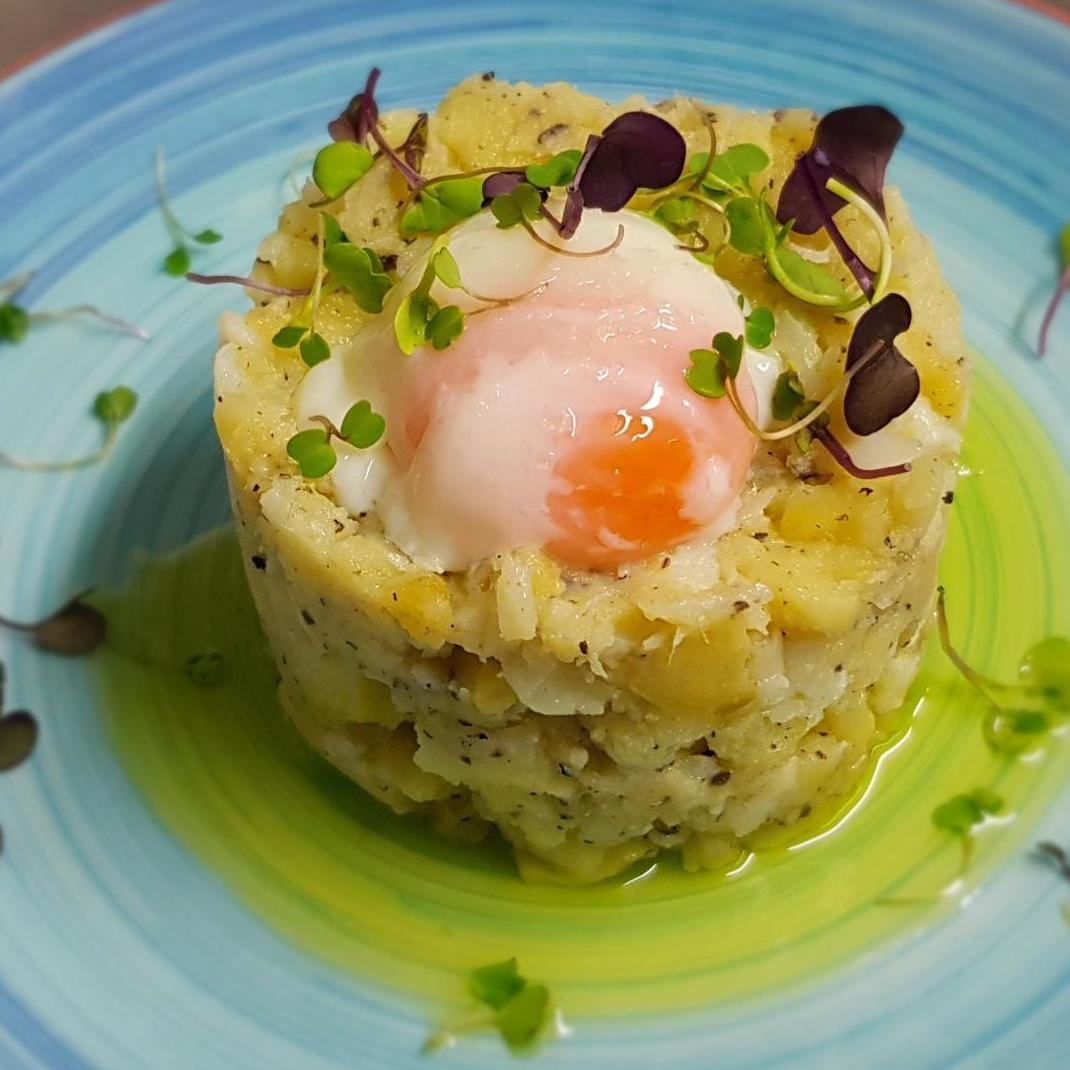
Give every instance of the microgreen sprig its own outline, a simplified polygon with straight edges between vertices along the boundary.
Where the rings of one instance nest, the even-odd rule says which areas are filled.
[[[999,814],[1004,809],[1004,801],[999,795],[987,788],[982,787],[955,796],[934,808],[931,815],[931,820],[934,827],[957,838],[961,844],[962,856],[959,877],[966,872],[971,862],[976,843],[975,832],[988,818]]]
[[[459,266],[445,245],[438,244],[433,247],[423,274],[416,286],[399,304],[394,320],[394,330],[397,343],[403,354],[410,355],[419,347],[429,343],[437,350],[444,350],[463,332],[465,320],[464,311],[457,305],[440,306],[429,294],[437,279],[450,289],[463,289]]]
[[[1037,349],[1039,355],[1043,356],[1046,352],[1049,333],[1057,311],[1062,299],[1070,288],[1070,222],[1062,228],[1059,239],[1059,250],[1061,262],[1061,272],[1054,292],[1044,314],[1038,336]]]
[[[39,733],[37,721],[29,712],[22,710],[5,713],[6,672],[3,663],[0,663],[0,773],[5,773],[19,766],[29,758],[35,747]]]
[[[81,656],[93,653],[103,644],[106,636],[106,620],[100,610],[85,601],[86,597],[90,592],[84,592],[69,601],[57,611],[35,622],[19,622],[0,616],[0,627],[27,635],[39,649],[65,656]]]
[[[431,1053],[455,1042],[459,1034],[490,1028],[497,1030],[513,1054],[529,1053],[545,1035],[552,1020],[554,1010],[548,987],[531,982],[518,973],[517,960],[513,959],[473,969],[468,978],[468,993],[480,1005],[479,1009],[436,1030],[424,1044],[424,1053]]]
[[[985,701],[983,732],[986,742],[997,752],[1014,755],[1028,749],[1049,731],[1053,716],[1070,714],[1070,639],[1053,637],[1040,641],[1028,649],[1019,664],[1018,681],[1013,684],[1004,683],[983,675],[971,667],[959,653],[952,642],[946,608],[945,590],[942,586],[938,590],[936,613],[940,643],[948,659]]]
[[[135,392],[128,387],[120,386],[97,395],[92,408],[92,413],[104,427],[104,440],[100,448],[91,454],[74,460],[55,462],[45,462],[25,459],[8,453],[0,453],[0,465],[25,471],[40,472],[63,472],[88,467],[104,460],[114,447],[120,427],[134,412],[138,400]]]
[[[17,344],[23,340],[34,325],[74,321],[83,318],[92,320],[146,342],[150,340],[149,334],[137,325],[103,312],[93,305],[83,304],[59,310],[31,312],[16,300],[34,276],[29,272],[0,283],[0,343]]]
[[[348,409],[339,429],[326,417],[318,415],[311,419],[321,424],[319,428],[309,428],[294,435],[287,444],[287,453],[297,464],[303,476],[308,479],[319,479],[330,473],[337,463],[337,455],[331,443],[334,437],[358,449],[367,449],[377,444],[382,438],[386,428],[385,419],[375,411],[368,400],[360,400]]]
[[[169,234],[174,244],[171,251],[162,262],[163,269],[167,274],[177,277],[185,276],[190,269],[191,259],[188,241],[201,245],[211,245],[222,241],[222,235],[216,230],[209,228],[194,232],[184,227],[179,220],[170,204],[166,188],[166,174],[164,153],[162,147],[156,150],[154,171],[156,192],[159,208]]]

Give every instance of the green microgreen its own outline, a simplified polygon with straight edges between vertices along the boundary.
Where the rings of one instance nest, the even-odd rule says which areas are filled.
[[[58,462],[45,462],[30,460],[0,452],[0,465],[27,471],[42,472],[62,472],[88,467],[104,460],[110,453],[115,443],[120,426],[132,415],[138,400],[135,392],[128,387],[120,386],[97,395],[91,411],[104,427],[104,440],[100,448],[92,454],[74,460]]]
[[[582,151],[573,149],[560,152],[544,163],[528,165],[524,172],[528,183],[533,186],[543,188],[566,187],[573,179],[582,156]]]
[[[374,411],[368,400],[362,400],[350,407],[343,420],[340,431],[340,437],[351,445],[357,448],[369,448],[379,442],[385,432],[385,420],[382,415]]]
[[[307,479],[314,480],[324,477],[335,467],[337,460],[336,453],[330,443],[330,432],[323,428],[309,428],[294,435],[287,443],[286,452],[297,464],[303,476]]]
[[[755,349],[765,349],[771,344],[775,328],[775,319],[771,310],[763,306],[757,306],[745,318],[745,334],[747,345]]]
[[[1070,640],[1060,637],[1050,637],[1035,644],[1026,651],[1019,665],[1017,681],[1010,685],[983,675],[972,668],[958,652],[951,640],[944,589],[939,587],[936,612],[940,643],[948,659],[984,700],[983,736],[990,747],[999,753],[1015,755],[1032,748],[1048,733],[1054,717],[1070,713]]]
[[[337,462],[337,455],[331,440],[336,438],[358,449],[366,449],[378,444],[385,432],[385,419],[375,411],[368,400],[360,400],[349,408],[343,418],[341,428],[336,427],[330,420],[323,416],[316,416],[311,419],[323,426],[303,430],[294,435],[287,443],[287,453],[295,462],[306,479],[314,480],[324,477],[333,470]]]
[[[990,817],[1000,813],[1004,807],[1004,800],[989,788],[979,787],[968,793],[958,794],[934,808],[931,814],[931,822],[935,828],[958,838],[963,852],[959,875],[964,874],[970,865],[975,847],[974,831]]]
[[[713,337],[711,349],[697,349],[690,352],[691,366],[685,374],[685,380],[692,389],[701,396],[712,399],[723,398],[730,389],[729,383],[737,377],[742,362],[743,346],[743,336],[734,336],[727,332],[720,332]]]
[[[788,369],[779,375],[775,385],[771,401],[771,409],[774,419],[780,422],[784,422],[794,420],[806,401],[805,392],[795,372]]]
[[[80,319],[89,319],[118,330],[144,341],[149,341],[149,335],[144,329],[134,324],[102,312],[93,305],[83,304],[59,310],[31,312],[15,300],[34,276],[32,271],[0,283],[0,343],[16,344],[23,341],[33,326],[51,323],[68,322]]]
[[[1059,306],[1070,286],[1070,223],[1067,223],[1061,231],[1058,244],[1061,270],[1054,292],[1044,314],[1038,336],[1037,351],[1042,357],[1046,351],[1049,332]]]
[[[554,1010],[549,990],[545,985],[531,982],[519,974],[517,962],[515,958],[475,969],[468,976],[468,992],[480,1007],[435,1031],[425,1044],[424,1051],[429,1053],[454,1042],[460,1034],[487,1028],[496,1029],[513,1054],[530,1053],[547,1032],[553,1017]]]
[[[423,274],[416,286],[400,303],[395,314],[394,325],[395,338],[402,353],[407,356],[429,342],[437,350],[445,349],[462,333],[465,320],[463,311],[456,305],[440,306],[429,294],[436,280],[451,289],[458,289],[467,292],[462,281],[459,266],[440,238],[431,251]]]
[[[163,269],[167,274],[178,277],[186,275],[191,265],[191,258],[188,241],[201,245],[211,245],[222,241],[222,235],[216,230],[209,228],[194,232],[184,227],[177,217],[171,205],[167,194],[165,176],[165,160],[162,148],[158,148],[155,157],[155,182],[158,205],[168,232],[174,244],[171,251],[162,262]]]
[[[526,221],[530,223],[540,218],[542,211],[542,197],[537,189],[528,182],[520,182],[510,193],[497,195],[493,199],[490,207],[500,229],[507,229],[522,224]]]
[[[483,206],[482,180],[477,176],[447,179],[421,189],[416,202],[409,207],[402,216],[400,227],[402,236],[411,236],[417,234],[440,234],[467,218],[476,215]]]
[[[30,317],[28,312],[21,306],[13,302],[9,301],[0,305],[0,342],[16,344],[24,339],[30,328]]]
[[[336,241],[328,245],[324,253],[324,262],[334,288],[344,289],[352,296],[363,311],[374,314],[381,312],[386,295],[393,286],[393,281],[385,271],[381,260],[371,248],[363,248],[341,241]]]
[[[326,146],[317,153],[313,164],[312,175],[313,181],[329,202],[343,195],[371,169],[374,159],[370,151],[363,145],[350,141],[336,141]]]
[[[100,611],[85,601],[87,591],[69,601],[59,609],[46,617],[34,622],[19,622],[0,616],[0,627],[26,634],[39,649],[65,656],[80,656],[92,653],[102,645],[106,636],[106,620]]]
[[[296,348],[308,332],[308,327],[297,324],[290,324],[277,331],[272,339],[272,344],[279,348],[287,349]]]
[[[302,360],[310,368],[330,359],[331,350],[329,345],[322,335],[314,332],[310,332],[300,339],[299,349]]]

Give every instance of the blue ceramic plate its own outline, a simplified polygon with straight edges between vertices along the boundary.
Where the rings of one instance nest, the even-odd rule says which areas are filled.
[[[431,106],[455,80],[489,68],[512,80],[569,80],[609,98],[679,92],[761,108],[882,100],[902,115],[909,130],[893,172],[962,300],[968,339],[1006,375],[1051,440],[1043,461],[1058,473],[1070,459],[1070,307],[1056,324],[1047,361],[1038,362],[1031,343],[1058,268],[1053,240],[1070,211],[1070,26],[1003,0],[899,0],[895,3],[773,0],[543,0],[539,3],[330,0],[174,0],[136,12],[10,75],[0,86],[0,278],[37,268],[26,302],[39,309],[91,302],[145,325],[151,345],[85,326],[35,329],[21,346],[0,348],[0,447],[52,458],[94,449],[100,430],[86,414],[95,392],[124,381],[142,401],[107,465],[53,477],[0,470],[0,609],[28,619],[85,585],[122,585],[138,553],[167,554],[228,519],[222,463],[210,424],[210,373],[217,315],[241,295],[184,286],[158,270],[167,242],[154,204],[149,165],[156,145],[166,146],[175,202],[185,220],[224,231],[226,241],[196,255],[201,270],[244,270],[287,196],[290,164],[323,141],[323,125],[375,64],[385,67],[382,104]],[[0,1067],[107,1070],[338,1070],[356,1067],[429,1067],[419,1044],[472,961],[521,949],[538,964],[541,947],[529,924],[539,900],[502,866],[391,839],[392,829],[299,756],[278,764],[263,740],[234,738],[264,770],[264,794],[314,796],[322,817],[307,845],[361,875],[363,899],[332,904],[299,893],[306,860],[291,834],[273,854],[239,860],[242,824],[261,820],[244,798],[220,803],[233,832],[187,822],[165,769],[120,760],[115,717],[95,662],[59,661],[0,634],[10,708],[32,708],[43,728],[32,762],[0,780]],[[710,885],[669,878],[633,901],[598,890],[590,914],[574,892],[544,901],[539,926],[558,922],[604,969],[599,996],[560,972],[553,979],[572,1028],[536,1058],[544,1067],[696,1067],[872,1070],[879,1067],[1063,1070],[1070,1065],[1070,931],[1061,914],[1070,889],[1026,851],[1036,838],[1070,844],[1070,799],[1044,758],[1013,842],[986,855],[969,897],[862,944],[810,977],[802,944],[764,945],[760,977],[744,960],[701,985],[703,964],[660,977],[656,938],[638,962],[613,952],[672,920],[674,944],[716,945],[733,915],[706,911]],[[1067,509],[1040,494],[1053,532],[1042,534],[1027,500],[987,501],[1028,547],[1065,539]],[[186,771],[201,769],[204,799],[227,796],[214,751],[191,754],[180,725],[160,746]],[[179,683],[147,674],[129,733],[164,724]],[[434,1057],[443,1066],[493,1067],[509,1063],[495,1037],[478,1037]],[[970,648],[1006,670],[1020,651],[993,649],[1000,605],[971,620]],[[232,570],[197,578],[196,558],[175,599],[208,589],[241,616]],[[770,919],[792,913],[793,888],[784,868],[747,894],[766,894]],[[922,791],[931,767],[903,760],[902,792]],[[362,829],[364,854],[349,859],[340,820]],[[923,809],[917,850],[937,858]],[[1048,627],[1067,627],[1066,604],[1045,611]],[[998,429],[989,392],[977,418]],[[994,556],[977,582],[1002,583]],[[442,967],[456,938],[456,972]],[[405,869],[405,895],[388,873]]]

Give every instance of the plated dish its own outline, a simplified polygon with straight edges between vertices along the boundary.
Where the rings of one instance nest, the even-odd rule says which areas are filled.
[[[1058,143],[1043,104],[1066,76],[1057,33],[1004,6],[954,21],[933,3],[918,8],[930,37],[877,12],[744,13],[730,24],[703,8],[645,20],[638,8],[552,10],[544,27],[432,18],[398,50],[376,19],[349,30],[341,7],[244,21],[163,7],[0,92],[15,167],[0,182],[9,278],[42,269],[1,303],[12,394],[0,447],[12,459],[76,472],[0,472],[5,501],[0,614],[32,632],[3,631],[5,767],[2,780],[3,1054],[13,1065],[188,1066],[305,1065],[498,1066],[542,1036],[541,1065],[707,1065],[711,1048],[732,1065],[826,1066],[829,1051],[878,1067],[890,1049],[909,1065],[1061,1065],[1060,999],[1066,763],[1058,637],[1068,632],[1062,310],[1048,317],[1044,360],[1035,344],[1058,276]],[[886,427],[852,431],[848,392],[870,364],[849,354],[866,309],[810,310],[775,275],[839,288],[825,296],[849,304],[863,292],[851,255],[880,280],[882,226],[833,201],[847,259],[822,225],[767,252],[760,193],[776,218],[799,155],[826,149],[816,123],[853,101],[883,101],[907,123],[883,199],[894,300],[869,322],[906,364]],[[669,278],[664,328],[694,318],[686,346],[656,345],[586,390],[496,363],[495,349],[516,347],[575,382],[613,348],[587,317]],[[564,77],[582,88],[553,118],[507,142],[457,156],[507,76],[537,88]],[[391,149],[420,149],[419,108],[431,109],[418,183],[493,166],[444,199],[356,153],[362,107],[338,108],[377,62],[380,132]],[[945,92],[949,82],[990,102],[1007,146],[1044,145],[1052,167],[1016,185]],[[680,171],[632,171],[630,112],[665,121],[685,145]],[[783,695],[784,734],[767,754],[733,745],[733,715],[760,729],[758,687]],[[46,116],[69,69],[94,120],[60,133]],[[483,437],[483,387],[517,371],[511,424]],[[556,661],[584,711],[546,713],[534,670]],[[186,285],[173,274],[243,272],[259,255],[251,314],[237,289]],[[739,704],[706,714],[700,674],[674,671],[711,658]],[[919,234],[930,235],[967,314],[965,347]],[[855,652],[836,695],[815,622]],[[209,410],[216,407],[245,544],[236,545]],[[854,480],[843,464],[866,470],[876,507],[830,511]],[[846,72],[829,47],[878,41],[882,61]],[[733,171],[702,176],[712,109]],[[615,207],[576,175],[585,159],[594,174],[641,196]],[[167,239],[152,201],[151,156],[166,156]],[[805,49],[786,76],[768,37],[774,24]],[[819,567],[785,578],[771,559],[815,546]],[[560,732],[579,775],[541,775]],[[209,395],[215,317],[225,311],[220,388]],[[126,55],[146,91],[116,112]],[[352,210],[378,187],[392,231]],[[919,592],[884,603],[869,567]],[[813,335],[815,381],[786,350]],[[538,135],[572,120],[576,140],[538,147]],[[449,411],[433,402],[451,368],[462,373]],[[366,582],[337,583],[339,542]],[[557,321],[589,343],[565,360]],[[727,297],[705,310],[692,295],[713,281]],[[42,169],[73,140],[75,171]],[[576,231],[568,232],[570,185],[585,195]],[[94,651],[60,663],[33,644]],[[417,474],[437,511],[413,511]],[[448,727],[422,692],[459,710]],[[797,424],[828,398],[829,423]],[[514,724],[536,745],[501,746]],[[463,134],[439,139],[452,105]],[[886,77],[897,56],[916,82]],[[733,566],[703,586],[714,557]],[[905,555],[929,517],[922,554]]]
[[[280,670],[282,704],[311,744],[379,800],[472,839],[493,825],[513,846],[524,877],[593,882],[675,846],[688,868],[739,866],[751,835],[828,808],[852,788],[911,684],[934,607],[937,561],[951,501],[967,396],[967,362],[955,301],[884,171],[903,127],[882,107],[752,114],[673,96],[654,108],[638,99],[613,107],[563,84],[539,87],[475,75],[449,92],[435,113],[378,114],[375,72],[330,130],[338,139],[317,155],[310,184],[259,249],[251,313],[226,317],[216,367],[216,415],[251,586]]]

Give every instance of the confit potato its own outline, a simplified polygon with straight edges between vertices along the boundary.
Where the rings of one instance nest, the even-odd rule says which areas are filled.
[[[966,401],[966,368],[956,305],[925,239],[912,226],[901,198],[891,189],[886,199],[896,255],[893,286],[913,303],[914,323],[899,343],[921,372],[923,412],[935,430],[911,473],[866,485],[842,472],[817,448],[807,457],[787,443],[761,445],[731,531],[613,573],[570,572],[538,549],[500,555],[466,572],[440,574],[422,569],[385,537],[375,513],[353,517],[333,499],[330,484],[302,480],[284,449],[297,427],[292,395],[305,370],[298,356],[270,342],[293,310],[280,298],[224,320],[216,370],[216,418],[252,590],[280,671],[282,704],[309,742],[362,787],[399,812],[425,813],[448,833],[475,838],[494,823],[514,846],[523,876],[538,880],[594,881],[667,847],[679,847],[687,867],[726,866],[763,830],[787,824],[850,791],[913,677],[930,611]],[[431,118],[426,174],[526,161],[582,144],[614,116],[643,102],[608,105],[563,84],[517,87],[478,76],[454,88]],[[855,314],[832,316],[787,295],[755,261],[727,248],[716,269],[751,301],[772,307],[778,325],[773,347],[794,364],[807,391],[818,396],[838,379]],[[380,165],[332,207],[349,238],[406,268],[427,250],[428,239],[401,240],[396,225],[406,188],[390,170]],[[712,107],[719,147],[751,140],[772,157],[766,180],[775,194],[817,122],[807,110],[757,114]],[[315,191],[311,186],[260,248],[259,276],[286,286],[308,286],[315,268]],[[338,294],[326,301],[317,326],[332,344],[344,344],[366,325],[368,316]],[[653,106],[683,133],[692,152],[706,148],[707,133],[695,102],[677,98]],[[866,225],[847,210],[843,230],[864,256],[874,252]],[[391,141],[403,139],[413,113],[383,117]]]

